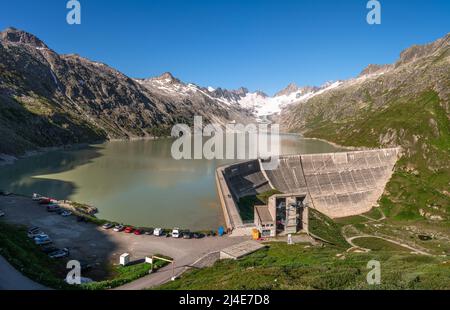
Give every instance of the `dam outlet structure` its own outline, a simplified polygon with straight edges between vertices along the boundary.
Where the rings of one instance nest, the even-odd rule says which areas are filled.
[[[362,214],[369,211],[376,205],[393,173],[394,167],[401,154],[400,148],[388,148],[382,149],[322,154],[294,155],[280,156],[278,167],[274,169],[268,169],[265,162],[271,159],[259,159],[241,162],[221,167],[216,170],[216,182],[220,201],[223,211],[227,228],[233,231],[232,235],[251,235],[252,230],[258,229],[263,237],[273,237],[277,235],[301,232],[308,232],[308,209],[312,208],[332,218],[340,218]],[[262,202],[257,198],[269,195],[266,202]],[[247,201],[254,201],[254,205],[248,206]],[[249,218],[249,214],[253,214],[253,218]]]

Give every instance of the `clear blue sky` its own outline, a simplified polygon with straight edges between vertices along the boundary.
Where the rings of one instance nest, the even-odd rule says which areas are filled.
[[[210,0],[80,0],[82,7],[82,25],[70,27],[66,22],[66,0],[0,0],[0,28],[11,26],[28,31],[36,35],[59,53],[77,53],[90,59],[104,62],[132,77],[150,77],[169,71],[182,80],[205,86],[232,88],[245,86],[252,90],[260,90],[272,94],[292,82],[302,85],[320,85],[326,81],[350,78],[356,75],[369,63],[393,63],[402,50],[414,44],[421,44],[436,40],[450,32],[450,0],[380,0],[382,7],[382,25],[372,27],[366,23],[366,0]]]

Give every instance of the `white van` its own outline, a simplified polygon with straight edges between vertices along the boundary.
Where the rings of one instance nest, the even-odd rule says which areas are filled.
[[[172,234],[171,234],[173,238],[180,238],[181,236],[180,230],[179,228],[175,228],[172,230]]]
[[[153,235],[156,236],[162,236],[163,232],[162,228],[155,228],[153,232]]]

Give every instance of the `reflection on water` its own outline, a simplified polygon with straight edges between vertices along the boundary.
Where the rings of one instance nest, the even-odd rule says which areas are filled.
[[[99,217],[139,226],[152,226],[169,227],[178,226],[193,229],[208,229],[217,228],[223,221],[221,209],[217,199],[214,174],[216,167],[231,161],[185,160],[175,161],[171,156],[172,139],[163,139],[159,140],[148,140],[111,142],[78,150],[52,152],[42,155],[23,159],[12,165],[0,167],[0,190],[29,195],[35,192],[61,199],[66,199],[95,205],[100,211]],[[338,150],[331,145],[321,141],[302,139],[297,136],[282,136],[282,153],[287,154],[332,152]]]

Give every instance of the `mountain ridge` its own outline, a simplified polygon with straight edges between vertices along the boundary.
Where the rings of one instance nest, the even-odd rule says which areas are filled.
[[[390,147],[402,147],[403,156],[396,166],[393,175],[379,204],[391,222],[409,223],[416,221],[424,221],[423,228],[448,230],[450,205],[450,35],[446,36],[434,42],[420,46],[416,45],[403,51],[395,63],[388,65],[367,67],[359,77],[349,80],[343,81],[336,87],[300,103],[294,103],[282,112],[280,118],[284,130],[302,134],[307,137],[323,139],[344,146],[377,148]]]
[[[20,155],[32,150],[77,143],[88,143],[113,139],[170,135],[171,126],[177,123],[191,124],[195,115],[203,116],[205,123],[212,122],[224,124],[232,120],[250,119],[248,112],[238,107],[228,107],[201,92],[184,97],[170,96],[144,86],[117,70],[103,63],[93,61],[75,54],[60,55],[49,48],[39,39],[31,34],[11,27],[0,33],[0,132],[5,138],[0,141],[0,153],[11,155]]]

